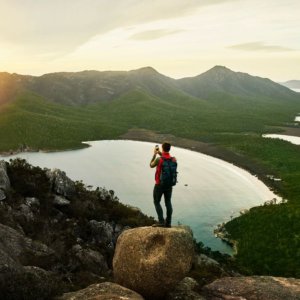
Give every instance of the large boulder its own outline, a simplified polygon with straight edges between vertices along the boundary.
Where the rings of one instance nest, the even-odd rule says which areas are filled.
[[[16,261],[12,258],[11,258],[9,254],[4,251],[4,250],[0,248],[0,272],[1,276],[5,275],[6,273],[10,273],[21,272],[23,269],[22,265]]]
[[[96,284],[91,285],[84,289],[74,292],[66,293],[61,297],[55,299],[57,300],[126,300],[143,300],[144,298],[135,292],[128,289],[117,284],[109,282],[102,283]]]
[[[53,274],[35,266],[27,266],[32,263],[40,265],[45,265],[52,266],[54,254],[52,250],[45,245],[41,243],[33,241],[10,227],[0,224],[0,299],[49,299],[51,295],[58,293],[56,289],[57,285],[54,274]]]
[[[141,227],[124,231],[118,238],[115,253],[113,260],[113,269],[115,281],[120,284],[137,292],[150,299],[157,299],[161,298],[168,292],[173,289],[176,284],[185,277],[191,267],[194,255],[194,250],[192,233],[189,227],[179,226],[170,228],[150,227]]]
[[[22,268],[22,271],[17,272],[15,271],[3,274],[0,274],[0,299],[5,299],[9,300],[16,299],[52,299],[54,295],[59,293],[61,287],[57,277],[56,277],[54,273],[46,271],[40,268],[32,266],[27,266]]]
[[[247,300],[295,300],[300,299],[300,279],[286,278],[262,276],[253,276],[249,277],[225,277],[217,280],[203,288],[203,290],[208,299],[221,300],[225,299],[236,300],[246,299]]]

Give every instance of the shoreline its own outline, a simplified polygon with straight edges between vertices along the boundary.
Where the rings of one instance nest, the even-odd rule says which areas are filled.
[[[76,147],[76,148],[58,149],[39,149],[27,148],[24,150],[19,150],[21,149],[16,150],[4,151],[0,151],[0,156],[5,157],[22,153],[53,153],[58,152],[71,151],[83,149],[90,147],[90,145],[84,142],[81,142],[80,146]]]
[[[279,127],[284,130],[283,131],[283,132],[277,134],[287,135],[291,136],[300,137],[300,127]]]
[[[158,143],[163,143],[164,141],[168,141],[173,145],[182,148],[211,156],[230,163],[249,172],[260,180],[274,193],[278,195],[270,179],[267,175],[269,172],[258,164],[249,159],[234,153],[218,145],[193,140],[184,138],[180,138],[170,134],[163,134],[144,129],[130,129],[124,134],[112,140],[125,140],[140,141]],[[49,152],[66,151],[83,149],[91,146],[86,142],[82,142],[81,147],[71,149],[57,150],[35,150],[30,148],[26,148],[25,151],[16,150],[3,153],[0,152],[0,156],[6,156],[15,155],[22,152],[24,153],[29,152],[42,152],[46,153]],[[237,247],[236,242],[230,239],[230,244],[228,238],[225,239],[221,234],[216,237],[233,247],[233,255],[237,254]],[[219,224],[216,224],[215,231],[219,225]]]
[[[171,134],[165,134],[159,133],[149,130],[135,128],[137,129],[130,129],[125,133],[116,138],[112,138],[109,140],[127,140],[147,142],[158,143],[163,143],[164,141],[168,141],[174,146],[193,151],[211,156],[227,162],[248,172],[252,175],[256,177],[266,185],[272,192],[280,197],[282,197],[276,189],[276,184],[270,175],[270,171],[253,160],[251,159],[235,153],[219,145],[212,144],[185,138],[177,137]],[[90,145],[86,142],[81,142],[80,146],[66,149],[40,149],[26,148],[25,151],[20,149],[0,152],[0,156],[5,157],[22,153],[38,152],[45,153],[79,150],[90,147]],[[294,131],[294,136],[300,136],[300,128],[289,128]]]
[[[251,159],[245,157],[230,151],[225,148],[221,146],[209,143],[205,143],[200,141],[177,137],[173,135],[169,134],[163,134],[154,132],[154,131],[142,129],[130,129],[128,132],[120,136],[119,135],[119,139],[129,140],[150,142],[157,143],[162,143],[165,141],[169,141],[172,145],[189,150],[201,153],[223,160],[247,171],[252,175],[257,177],[260,180],[273,192],[280,197],[283,197],[276,190],[276,186],[270,178],[270,171]],[[300,137],[300,130],[299,135]]]

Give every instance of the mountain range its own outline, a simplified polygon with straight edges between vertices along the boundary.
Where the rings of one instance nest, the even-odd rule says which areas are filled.
[[[4,73],[0,73],[0,151],[8,151],[28,147],[32,149],[66,149],[82,147],[81,141],[117,138],[132,128],[142,128],[194,139],[211,139],[212,135],[231,132],[238,133],[256,132],[261,133],[266,131],[267,126],[282,125],[293,122],[296,113],[300,111],[300,94],[289,89],[266,78],[262,78],[239,72],[234,72],[224,66],[216,66],[206,72],[192,78],[173,79],[164,75],[149,67],[131,71],[86,71],[74,73],[66,72],[46,74],[41,76],[32,76]]]
[[[138,89],[157,97],[163,97],[167,95],[176,94],[204,99],[211,99],[218,95],[227,95],[242,97],[273,97],[277,98],[282,97],[291,99],[295,97],[294,93],[278,84],[268,79],[252,76],[248,74],[239,72],[234,72],[227,68],[222,66],[216,66],[202,74],[194,77],[180,79],[176,80],[161,74],[151,67],[147,67],[131,71],[106,71],[102,72],[96,71],[86,71],[74,73],[65,72],[46,74],[39,77],[5,73],[0,73],[0,99],[1,103],[13,98],[16,94],[26,90],[32,91],[50,101],[62,104],[73,105],[91,104],[113,100],[130,91]]]

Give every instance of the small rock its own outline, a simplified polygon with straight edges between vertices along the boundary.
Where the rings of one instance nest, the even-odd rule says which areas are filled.
[[[82,249],[81,245],[77,244],[72,247],[72,251],[77,252],[82,250]]]
[[[6,199],[6,196],[3,190],[0,189],[0,201],[2,201]]]
[[[58,195],[55,195],[53,202],[54,205],[61,206],[66,206],[70,205],[70,201],[63,197]]]
[[[204,265],[208,265],[219,266],[220,264],[215,260],[203,254],[201,254],[197,256],[197,263],[199,266]]]
[[[18,216],[22,216],[27,220],[25,221],[30,222],[34,220],[34,215],[30,207],[25,204],[21,204],[19,207],[18,212],[17,210],[15,214]]]
[[[116,224],[114,230],[115,233],[119,233],[123,230],[123,226],[119,224]]]
[[[133,291],[114,283],[108,282],[96,284],[91,285],[84,289],[74,292],[69,293],[65,293],[62,297],[57,298],[57,300],[86,300],[90,299],[97,300],[141,300],[145,299],[140,295]]]
[[[25,200],[26,205],[27,205],[31,207],[38,207],[40,206],[40,202],[39,199],[38,199],[34,197],[26,197]]]
[[[205,300],[205,298],[200,295],[196,292],[193,290],[198,287],[198,283],[194,279],[190,277],[186,277],[176,286],[172,292],[167,295],[166,300]]]

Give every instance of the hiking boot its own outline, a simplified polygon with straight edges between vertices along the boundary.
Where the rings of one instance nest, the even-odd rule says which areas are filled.
[[[171,224],[165,224],[165,227],[170,228],[172,227]]]
[[[162,223],[156,223],[151,226],[153,227],[164,227],[166,226]]]

